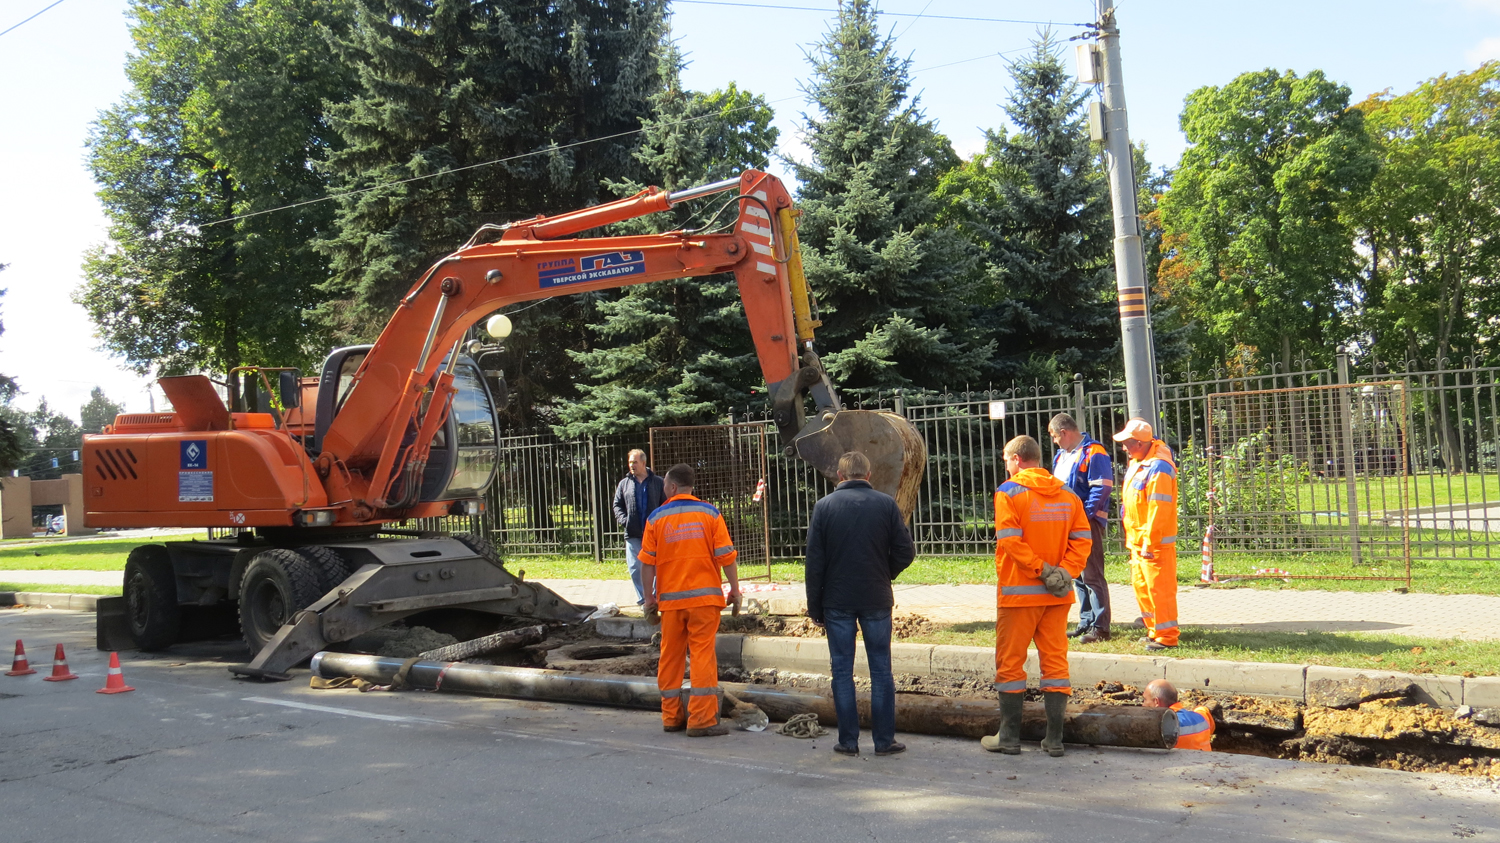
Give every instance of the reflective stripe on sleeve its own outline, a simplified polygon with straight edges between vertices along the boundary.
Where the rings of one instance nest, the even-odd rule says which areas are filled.
[[[1068,534],[1070,539],[1090,538],[1092,534],[1090,530],[1078,530],[1076,531],[1072,531]]]
[[[1147,498],[1152,501],[1171,502],[1174,500],[1173,496],[1159,493],[1151,493]]]
[[[662,594],[659,599],[661,602],[722,594],[722,589],[718,587],[706,587],[701,588]]]
[[[735,552],[735,548],[731,545],[714,549],[714,557],[723,556]]]
[[[656,552],[643,550],[641,553],[653,557],[657,556]]]
[[[1001,595],[1031,595],[1048,594],[1047,588],[1042,585],[1023,585],[1019,586],[1002,586],[1001,591]]]
[[[998,692],[1023,692],[1026,688],[1026,679],[1004,682],[998,682],[993,684],[993,689]]]
[[[997,538],[1015,537],[1019,537],[1023,535],[1022,529],[1018,528],[1008,528],[1006,529],[998,530],[996,534]]]
[[[1171,544],[1175,544],[1177,540],[1176,534],[1171,536],[1167,536],[1160,540],[1160,544],[1165,545]]]
[[[1042,678],[1039,682],[1039,688],[1043,689],[1056,688],[1071,688],[1070,680],[1066,678],[1056,679]]]

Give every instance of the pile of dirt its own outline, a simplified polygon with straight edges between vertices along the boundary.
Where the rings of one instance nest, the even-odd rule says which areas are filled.
[[[720,632],[753,635],[806,638],[826,638],[826,630],[805,616],[786,616],[763,614],[743,614],[738,616],[721,618]],[[915,614],[906,614],[893,617],[893,639],[904,639],[929,634],[937,630],[938,626],[923,616]]]

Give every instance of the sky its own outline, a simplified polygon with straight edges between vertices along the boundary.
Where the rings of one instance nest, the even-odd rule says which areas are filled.
[[[104,240],[105,222],[86,163],[84,142],[98,113],[120,100],[126,86],[122,65],[130,47],[126,0],[66,0],[0,37],[0,259],[4,334],[0,338],[0,372],[17,377],[24,391],[16,404],[29,409],[42,399],[74,418],[96,384],[133,413],[148,410],[150,383],[101,350],[91,322],[70,297],[83,281],[80,268],[85,251]],[[1500,0],[1268,0],[1237,4],[1184,0],[1122,0],[1117,5],[1130,133],[1157,166],[1175,164],[1185,144],[1177,122],[1185,95],[1202,86],[1225,84],[1241,73],[1268,67],[1305,73],[1316,68],[1351,88],[1355,101],[1382,91],[1403,92],[1434,76],[1469,70],[1500,55]],[[1051,22],[1054,33],[1067,39],[1094,17],[1092,0],[882,0],[883,25],[913,69],[912,89],[925,112],[966,157],[982,149],[984,130],[1003,126],[1008,82],[1007,63],[1026,52],[1039,31],[1037,24],[955,19],[963,17]],[[688,61],[683,83],[707,91],[733,83],[766,97],[776,111],[781,156],[801,158],[799,128],[809,107],[802,92],[810,70],[805,54],[827,30],[835,0],[674,0],[672,26]],[[52,4],[55,0],[0,0],[0,30],[8,29]]]

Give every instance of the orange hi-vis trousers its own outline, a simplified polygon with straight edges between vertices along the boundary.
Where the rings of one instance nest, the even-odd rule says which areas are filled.
[[[1177,569],[1175,548],[1169,545],[1158,547],[1153,551],[1155,558],[1150,560],[1140,558],[1138,552],[1132,552],[1130,563],[1132,584],[1149,637],[1164,645],[1175,646],[1179,641],[1177,598]]]
[[[1071,694],[1066,633],[1071,603],[1059,603],[1054,605],[1002,607],[998,609],[996,628],[996,665],[995,688],[1000,693],[1022,693],[1026,688],[1025,664],[1029,645],[1035,640],[1041,668],[1039,687],[1042,691]]]
[[[718,724],[719,700],[716,641],[721,611],[720,606],[699,606],[683,609],[662,610],[662,640],[657,679],[660,692],[663,723],[668,726],[681,725],[685,719],[689,728],[707,728]],[[689,652],[691,656],[691,689],[681,688]],[[684,714],[682,698],[688,696],[687,710]]]

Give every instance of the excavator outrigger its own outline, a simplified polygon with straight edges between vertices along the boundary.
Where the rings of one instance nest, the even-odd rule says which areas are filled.
[[[734,272],[769,394],[781,445],[833,479],[839,454],[858,449],[872,458],[872,484],[893,495],[910,516],[926,460],[925,448],[912,426],[895,414],[844,409],[813,347],[814,321],[802,269],[791,197],[778,178],[749,170],[738,178],[669,194],[654,187],[622,200],[560,215],[482,227],[468,243],[435,263],[405,295],[375,344],[334,350],[316,380],[293,371],[243,366],[231,373],[230,385],[247,376],[244,392],[232,388],[229,408],[205,375],[159,379],[175,412],[122,415],[101,435],[85,437],[83,455],[89,527],[245,527],[233,538],[145,545],[132,551],[126,564],[123,602],[130,633],[144,649],[165,647],[177,640],[183,607],[234,603],[253,661],[230,669],[242,675],[276,679],[318,650],[391,622],[440,607],[528,618],[578,621],[590,611],[509,573],[489,541],[471,534],[382,537],[391,521],[478,513],[498,460],[494,392],[504,392],[499,374],[478,365],[497,349],[463,341],[470,328],[491,313],[518,302],[670,279]],[[673,232],[640,236],[577,237],[585,232],[730,190],[737,191],[738,215],[732,233]]]

